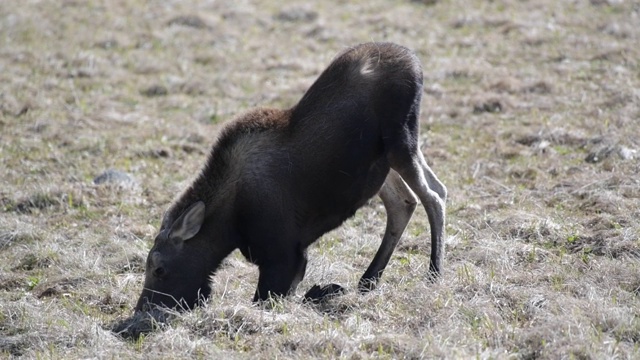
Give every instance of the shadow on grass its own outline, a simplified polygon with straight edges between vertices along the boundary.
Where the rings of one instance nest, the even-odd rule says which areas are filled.
[[[126,340],[136,341],[142,336],[152,332],[165,328],[170,321],[176,316],[176,312],[172,310],[164,308],[155,308],[149,311],[137,311],[130,317],[126,319],[118,321],[111,325],[110,330],[117,335]]]

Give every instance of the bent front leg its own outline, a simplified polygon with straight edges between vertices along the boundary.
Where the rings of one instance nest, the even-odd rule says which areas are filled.
[[[306,268],[307,260],[305,251],[283,256],[279,259],[272,258],[271,261],[263,261],[259,266],[260,273],[257,288],[253,300],[254,302],[266,300],[270,298],[283,297],[294,292],[298,284],[304,276]]]

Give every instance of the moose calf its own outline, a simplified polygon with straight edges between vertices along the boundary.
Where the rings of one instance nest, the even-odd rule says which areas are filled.
[[[137,311],[150,309],[152,305],[191,308],[210,295],[209,278],[227,255],[237,248],[251,262],[259,266],[259,278],[254,301],[264,300],[271,296],[283,296],[294,291],[304,275],[307,262],[306,249],[323,234],[339,226],[376,194],[381,197],[387,213],[387,224],[380,248],[359,282],[361,292],[372,290],[381,276],[419,200],[426,209],[431,232],[430,276],[439,276],[443,266],[446,189],[427,164],[419,148],[419,115],[422,87],[421,66],[416,56],[406,48],[392,43],[367,43],[348,49],[338,56],[320,76],[296,105],[287,110],[257,109],[240,116],[224,128],[199,175],[168,209],[147,260],[144,287],[136,307]]]

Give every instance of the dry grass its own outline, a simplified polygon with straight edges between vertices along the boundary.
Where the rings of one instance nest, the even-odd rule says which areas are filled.
[[[298,5],[269,1],[0,1],[0,332],[0,355],[8,357],[47,358],[311,358],[638,358],[640,337],[640,209],[640,141],[640,5],[635,1],[387,1],[323,2]],[[363,297],[352,292],[318,307],[302,305],[299,294],[266,311],[250,304],[258,271],[234,253],[213,280],[214,294],[206,307],[175,316],[166,326],[132,343],[111,333],[110,325],[130,315],[141,286],[144,259],[163,211],[202,163],[222,121],[254,105],[291,106],[334,55],[345,46],[372,40],[398,42],[416,50],[423,62],[426,84],[422,116],[425,154],[450,190],[445,278],[435,285],[427,282],[428,224],[423,210],[418,211],[389,266],[380,289]],[[312,249],[304,290],[317,283],[337,282],[353,290],[375,251],[384,225],[384,209],[375,199],[343,227],[323,237]],[[125,172],[132,178],[113,176],[99,185],[92,181],[110,168]]]

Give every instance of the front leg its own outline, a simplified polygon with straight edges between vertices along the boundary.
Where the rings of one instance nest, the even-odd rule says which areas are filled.
[[[280,252],[279,257],[271,257],[263,260],[259,266],[259,276],[258,285],[253,300],[254,302],[267,300],[268,298],[282,297],[295,292],[298,284],[304,276],[307,262],[306,252],[296,252],[286,255]]]

